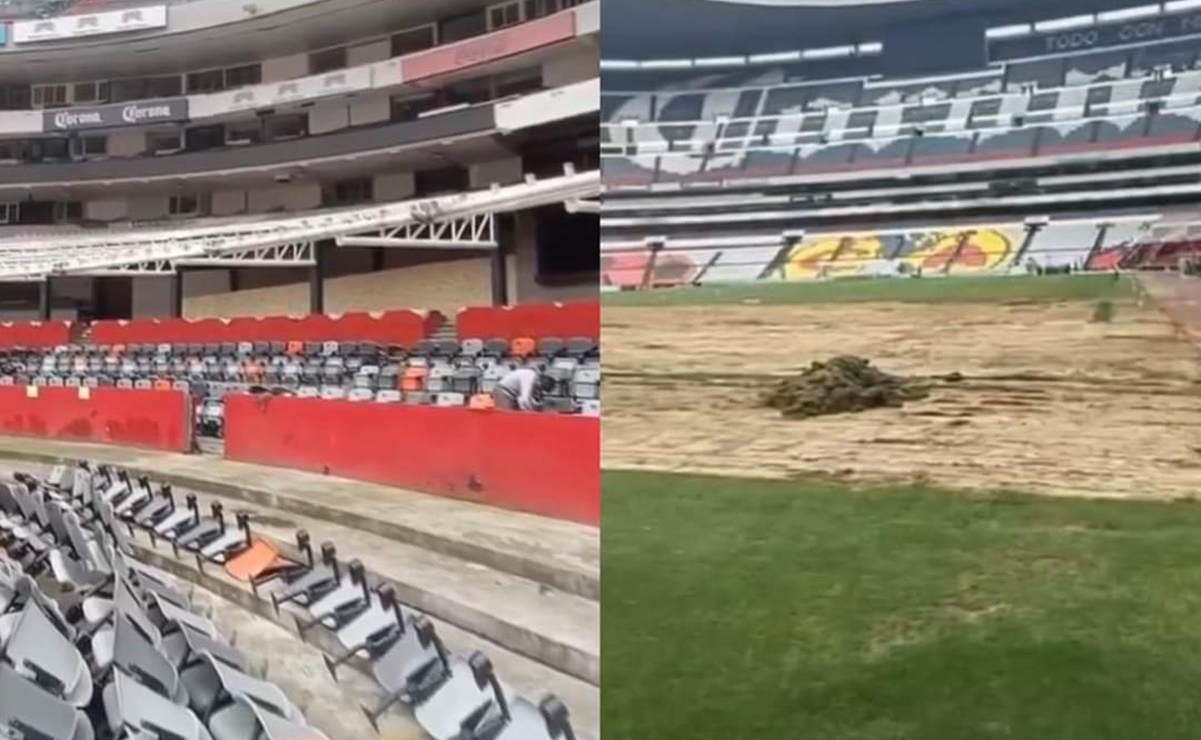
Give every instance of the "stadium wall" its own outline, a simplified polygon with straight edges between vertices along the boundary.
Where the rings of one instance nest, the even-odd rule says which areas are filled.
[[[389,485],[596,525],[600,522],[599,471],[600,422],[596,418],[378,404],[279,397],[227,396],[225,456],[232,460],[298,469]]]
[[[0,386],[0,433],[7,435],[129,446],[175,452],[189,452],[192,444],[192,412],[190,399],[181,391],[148,391],[108,388],[65,388]]]
[[[470,258],[327,278],[324,282],[326,313],[388,310],[400,306],[418,306],[451,314],[462,305],[488,305],[492,303],[491,291],[490,262],[489,258]],[[307,314],[309,310],[309,285],[303,270],[238,270],[238,290],[231,292],[231,276],[228,270],[184,274],[183,313],[186,318],[194,318]],[[270,284],[281,279],[296,281],[285,284]]]

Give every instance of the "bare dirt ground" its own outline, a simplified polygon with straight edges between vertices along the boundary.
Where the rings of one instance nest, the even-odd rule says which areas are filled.
[[[1119,303],[1112,324],[1090,323],[1090,303],[1026,305],[917,305],[883,304],[605,308],[603,318],[606,375],[603,464],[610,467],[781,477],[823,472],[866,480],[913,480],[973,488],[1024,490],[1051,494],[1151,498],[1201,496],[1201,356],[1158,309]],[[894,409],[795,421],[781,420],[776,412],[754,406],[756,394],[772,377],[839,354],[862,354],[888,372],[923,375],[960,371],[966,381],[936,388],[929,399]]]

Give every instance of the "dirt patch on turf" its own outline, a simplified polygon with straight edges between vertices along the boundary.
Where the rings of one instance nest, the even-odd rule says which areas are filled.
[[[736,306],[608,308],[603,312],[606,374],[603,459],[606,466],[778,477],[830,474],[856,479],[932,481],[956,486],[1026,490],[1056,494],[1159,498],[1197,496],[1201,477],[1201,373],[1195,348],[1174,338],[1176,329],[1158,311],[1121,303],[1111,324],[1091,322],[1091,303],[1000,306],[865,304],[826,306]],[[909,376],[932,376],[960,371],[962,381],[934,386],[928,399],[908,406],[794,421],[782,419],[777,411],[747,403],[748,394],[761,394],[782,378],[800,373],[814,361],[845,353],[869,357],[885,372]]]

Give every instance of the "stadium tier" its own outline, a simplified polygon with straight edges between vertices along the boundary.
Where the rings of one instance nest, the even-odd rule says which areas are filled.
[[[602,60],[603,284],[624,289],[691,283],[836,277],[1177,267],[1194,258],[1195,200],[1201,192],[1196,141],[1201,133],[1201,28],[1187,3],[1097,9],[1062,18],[1032,4],[984,10],[968,23],[921,3],[894,4],[873,21],[850,7],[816,9],[802,5],[790,10],[747,5],[747,38],[722,42],[722,56]],[[855,43],[794,51],[754,46],[773,32],[754,19],[787,19],[808,19],[832,41],[855,35]],[[943,28],[956,34],[945,55],[922,51],[908,42]],[[700,12],[714,17],[725,11],[717,4]],[[966,48],[961,38],[978,39],[978,47]]]
[[[599,740],[597,577],[539,563],[559,546],[585,553],[599,523],[600,354],[599,312],[598,0],[513,0],[509,2],[381,3],[371,0],[149,0],[0,0],[0,443],[31,445],[63,465],[0,470],[0,736],[59,740],[312,738],[355,740],[375,734],[450,740]],[[294,489],[277,476],[309,477],[330,491],[305,494],[307,513],[281,520],[279,502],[233,504],[257,474],[270,490]],[[89,459],[126,450],[205,471],[242,471],[233,487]],[[519,556],[491,539],[498,530],[532,533]],[[315,650],[324,654],[327,672],[299,667]],[[339,497],[357,513],[334,515]]]
[[[419,725],[432,737],[473,736],[525,740],[550,740],[574,737],[566,706],[554,695],[532,701],[501,682],[489,658],[479,651],[464,656],[449,651],[428,617],[398,604],[394,588],[377,585],[360,560],[340,561],[335,543],[324,543],[317,558],[306,533],[297,533],[298,558],[283,557],[270,540],[253,535],[248,517],[240,513],[231,527],[219,502],[203,515],[195,495],[178,507],[171,490],[121,470],[85,464],[57,467],[44,479],[27,474],[0,486],[0,607],[6,628],[0,640],[0,726],[16,728],[24,738],[167,737],[194,740],[244,740],[252,737],[329,739],[300,710],[201,610],[189,586],[171,573],[142,561],[145,554],[134,533],[162,539],[227,572],[232,579],[263,590],[276,610],[288,608],[302,632],[328,625],[340,653],[324,658],[331,675],[361,651],[368,656],[369,673],[387,697],[381,705],[364,709],[373,725],[393,703],[411,705]]]

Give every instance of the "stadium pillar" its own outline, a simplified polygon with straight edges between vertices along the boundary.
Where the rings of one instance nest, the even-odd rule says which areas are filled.
[[[182,270],[178,268],[170,277],[171,283],[170,312],[169,314],[171,318],[182,318],[183,309],[183,283]]]
[[[51,317],[51,303],[52,293],[51,278],[46,276],[39,286],[39,299],[38,318],[42,321],[49,321]]]
[[[506,254],[502,242],[492,250],[491,261],[491,288],[492,302],[494,306],[503,306],[509,304],[507,264]]]
[[[323,249],[323,244],[319,242],[314,244],[313,249],[314,263],[309,269],[310,314],[324,314],[324,269],[322,257]]]

